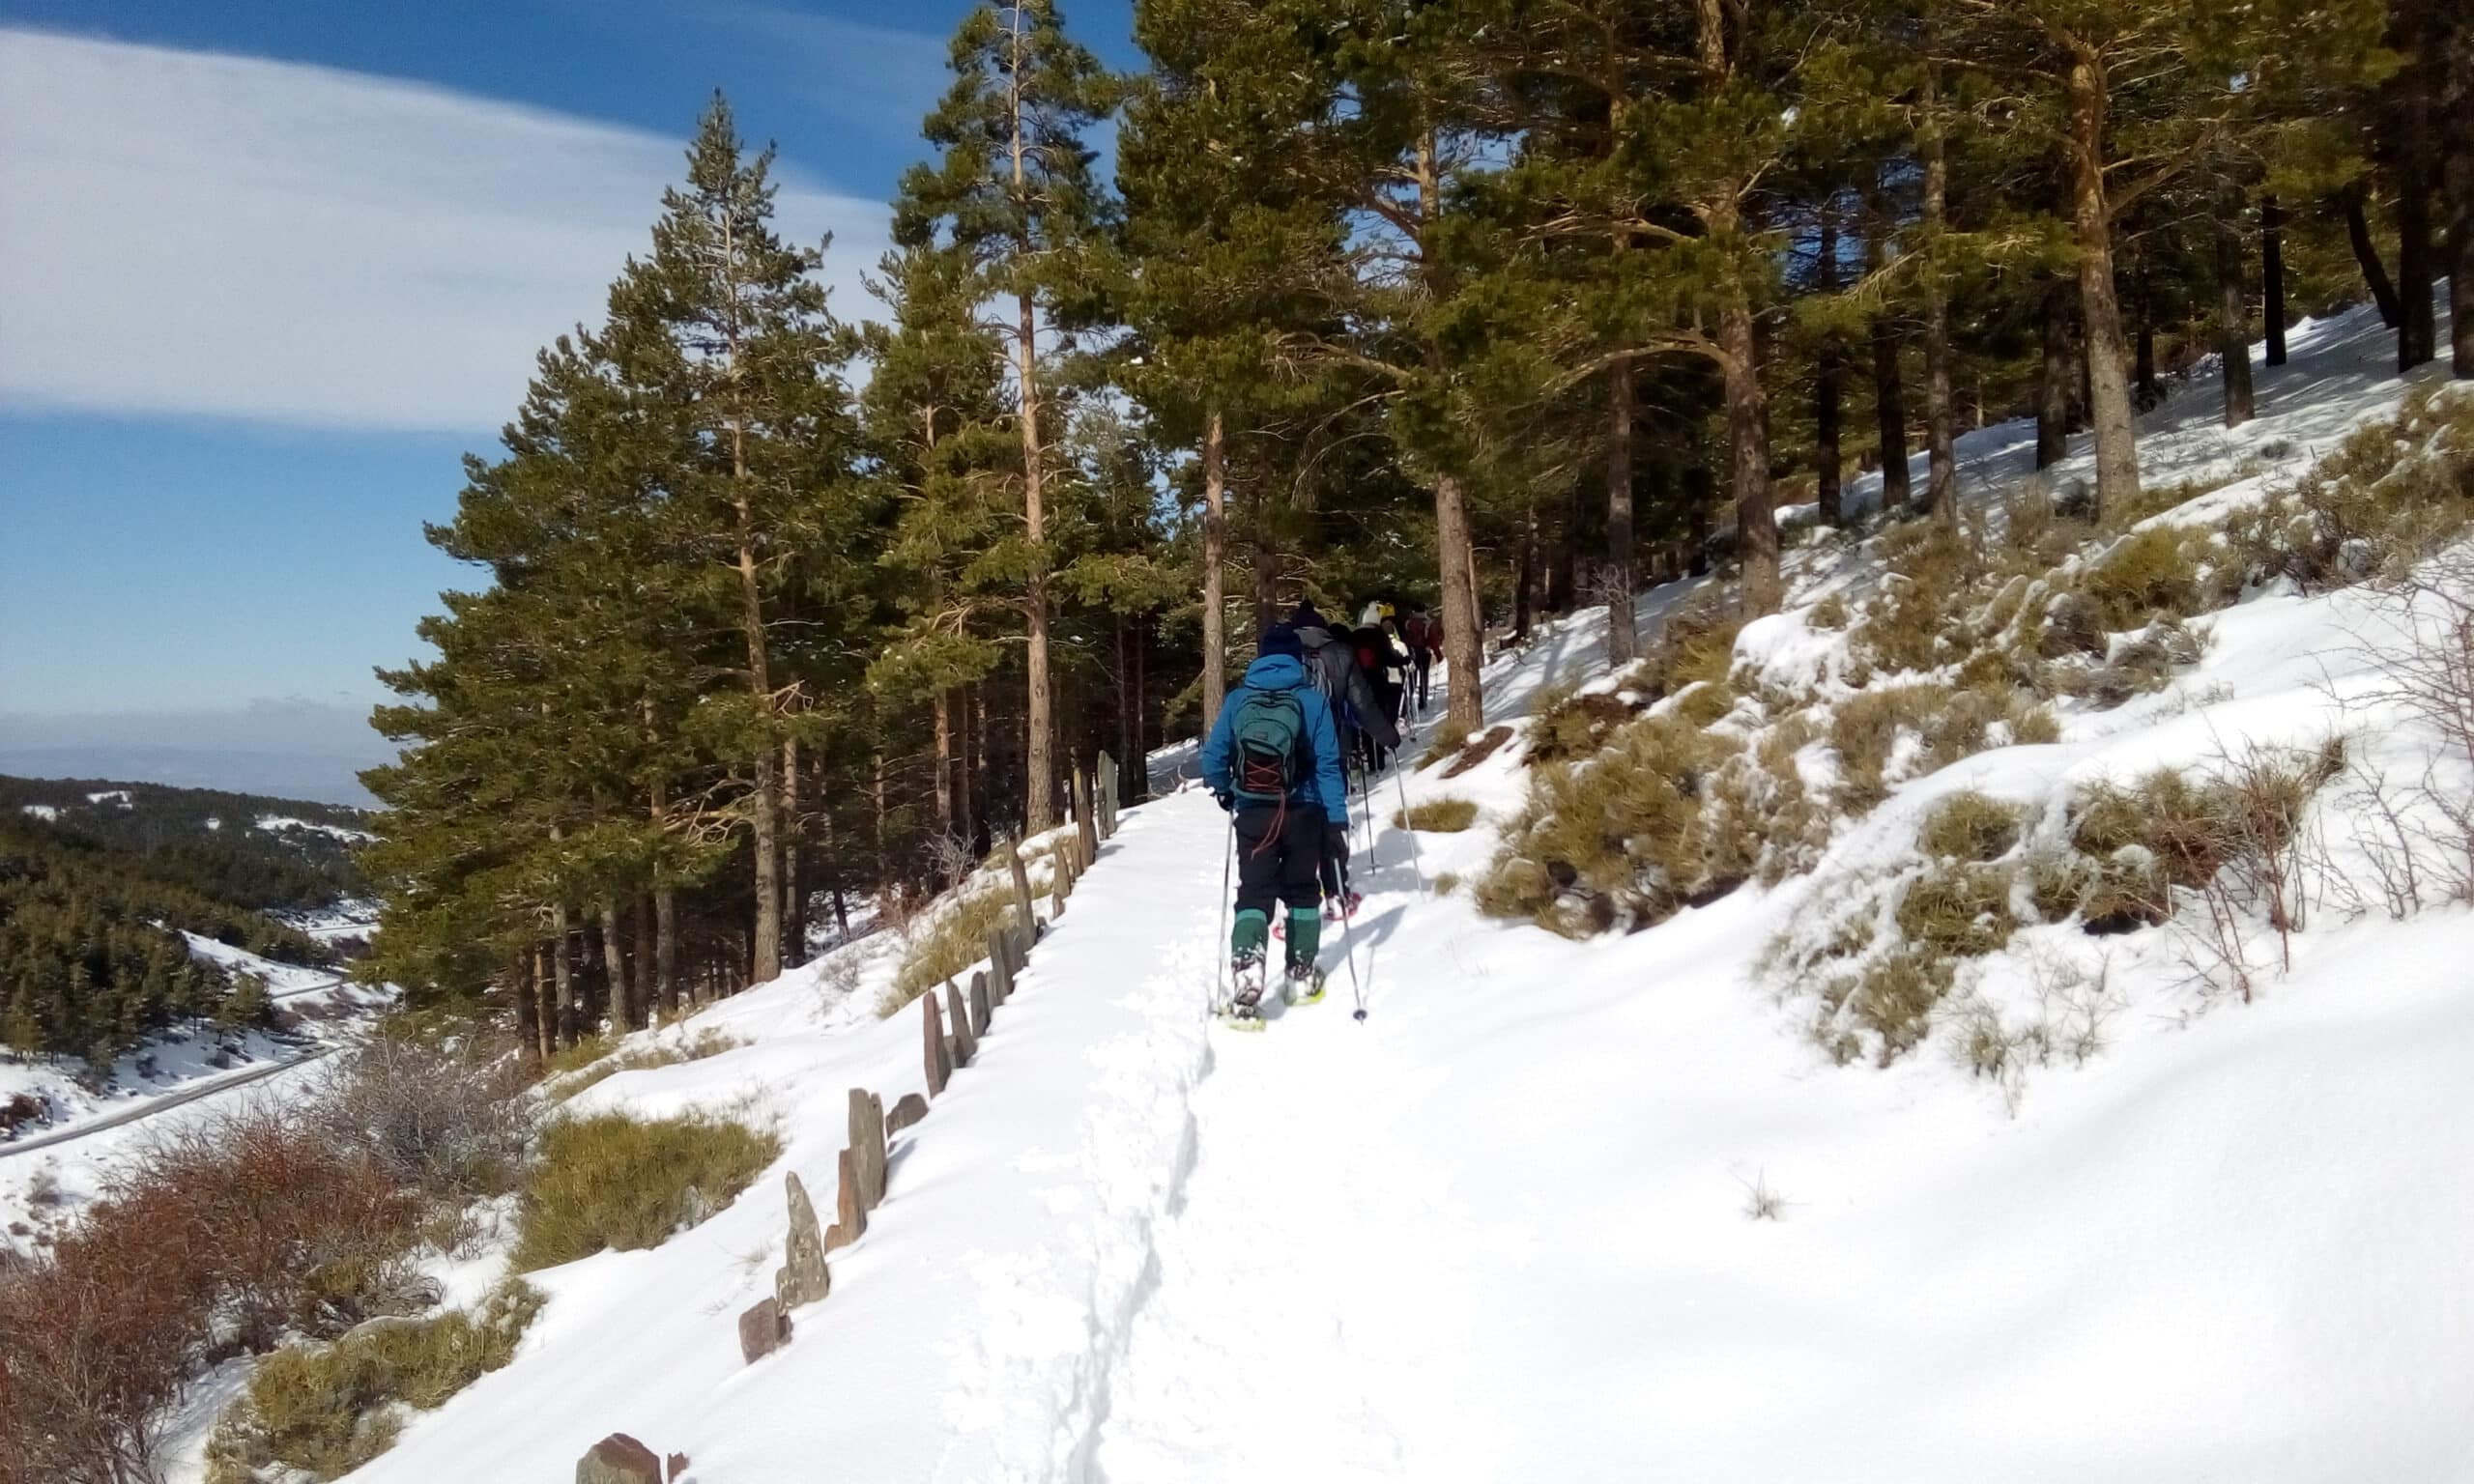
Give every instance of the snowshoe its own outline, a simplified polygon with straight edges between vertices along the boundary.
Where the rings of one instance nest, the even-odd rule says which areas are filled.
[[[1292,1007],[1309,1006],[1321,1002],[1325,993],[1325,976],[1319,968],[1307,967],[1290,969],[1283,986],[1284,1002]]]
[[[1218,1019],[1232,1029],[1244,1031],[1260,1031],[1266,1027],[1260,1013],[1260,1002],[1263,995],[1265,968],[1262,958],[1251,953],[1238,955],[1231,962],[1231,992],[1227,1003],[1222,1007]]]
[[[1328,899],[1323,903],[1322,914],[1325,922],[1337,922],[1344,919],[1353,919],[1364,899],[1362,893],[1350,889],[1338,899]]]

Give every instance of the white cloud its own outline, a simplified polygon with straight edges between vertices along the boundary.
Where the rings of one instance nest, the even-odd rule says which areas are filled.
[[[660,190],[681,172],[684,141],[417,84],[302,65],[0,28],[0,406],[388,428],[494,429],[515,410],[538,345],[601,313],[604,289],[629,253],[645,251]],[[833,193],[785,170],[780,221],[794,238],[835,234],[826,268],[838,312],[856,317],[872,304],[857,283],[884,247],[884,204]]]

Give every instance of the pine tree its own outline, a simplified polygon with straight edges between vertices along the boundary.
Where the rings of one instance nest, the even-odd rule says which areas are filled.
[[[906,246],[944,241],[964,250],[982,276],[987,296],[1008,301],[1013,315],[1000,326],[1012,357],[1025,563],[1021,601],[1027,632],[1028,727],[1025,828],[1044,831],[1053,821],[1055,774],[1047,485],[1051,430],[1044,424],[1042,330],[1070,327],[1082,303],[1078,249],[1097,233],[1107,214],[1083,132],[1114,106],[1115,84],[1087,51],[1068,39],[1051,0],[979,5],[961,22],[949,53],[956,81],[923,127],[940,158],[906,171],[896,204],[895,237]]]
[[[838,528],[852,526],[857,499],[849,464],[855,441],[848,389],[838,373],[849,341],[827,312],[824,287],[816,277],[823,249],[792,246],[773,232],[772,150],[746,157],[726,101],[716,97],[689,152],[687,185],[666,192],[649,257],[632,262],[613,290],[609,350],[622,380],[678,412],[687,447],[666,491],[667,529],[692,585],[699,571],[718,576],[711,591],[687,590],[729,614],[739,643],[741,698],[729,711],[708,706],[704,720],[744,773],[741,807],[752,832],[755,899],[752,978],[770,979],[783,963],[786,884],[783,878],[785,746],[796,734],[791,721],[819,693],[785,647],[792,631],[810,651],[818,636],[791,611],[819,579],[802,567],[849,549],[833,542]]]
[[[1200,595],[1202,725],[1207,728],[1224,699],[1228,669],[1226,501],[1231,428],[1259,428],[1324,395],[1292,350],[1292,337],[1321,328],[1341,274],[1344,231],[1329,202],[1316,198],[1301,156],[1314,147],[1306,129],[1316,96],[1278,55],[1293,43],[1252,8],[1221,0],[1140,0],[1135,30],[1153,65],[1132,87],[1117,149],[1123,229],[1109,266],[1114,305],[1132,331],[1112,369],[1166,435],[1195,449],[1202,512]]]

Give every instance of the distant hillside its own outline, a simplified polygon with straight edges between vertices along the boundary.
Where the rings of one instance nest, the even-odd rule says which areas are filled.
[[[288,963],[314,966],[331,961],[331,950],[275,916],[306,913],[348,897],[362,885],[349,851],[365,837],[355,809],[262,796],[96,780],[29,780],[0,777],[0,1043],[18,1053],[81,1057],[98,1066],[178,1021],[211,1019],[235,1027],[264,1019],[269,1006],[264,986],[243,982],[181,939],[180,930]]]
[[[104,846],[135,856],[142,864],[131,868],[151,879],[186,887],[231,905],[253,910],[300,910],[323,906],[365,889],[351,850],[367,838],[362,811],[331,804],[226,791],[101,780],[22,779],[0,775],[0,814],[43,827],[64,842]]]

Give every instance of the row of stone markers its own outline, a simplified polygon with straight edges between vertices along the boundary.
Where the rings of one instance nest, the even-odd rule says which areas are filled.
[[[966,993],[951,981],[921,997],[926,1095],[907,1093],[888,1112],[877,1095],[863,1088],[849,1089],[848,1143],[839,1157],[836,1221],[820,1230],[818,1214],[796,1172],[786,1173],[789,1229],[772,1295],[744,1311],[737,1322],[742,1355],[749,1363],[780,1348],[792,1335],[791,1310],[825,1299],[832,1285],[827,1254],[857,1241],[886,1194],[890,1138],[925,1119],[933,1099],[944,1095],[955,1071],[969,1065],[996,1012],[1008,1002],[1043,930],[1026,864],[1018,844],[1007,852],[1015,899],[1012,917],[988,933],[989,967],[972,975]],[[1073,827],[1055,839],[1050,921],[1063,913],[1067,899],[1118,825],[1118,765],[1104,752],[1090,775],[1077,767],[1069,784]],[[663,1470],[649,1449],[626,1434],[613,1434],[578,1462],[577,1484],[664,1484]],[[671,1475],[674,1484],[686,1460],[674,1454]]]

